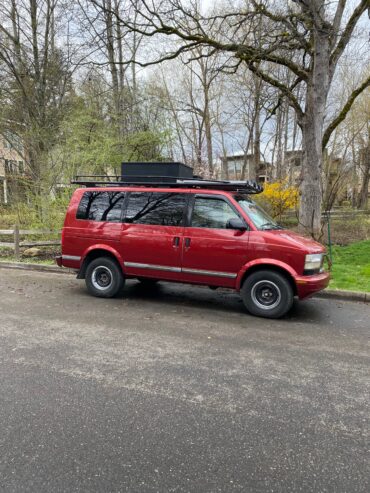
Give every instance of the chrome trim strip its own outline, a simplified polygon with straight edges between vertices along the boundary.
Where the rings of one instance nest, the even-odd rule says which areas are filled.
[[[154,264],[150,264],[131,262],[125,262],[125,266],[129,267],[146,269],[159,270],[174,272],[182,272],[190,274],[202,275],[206,275],[218,277],[231,278],[236,278],[237,274],[227,272],[215,271],[211,271],[199,269],[185,268],[166,266]],[[63,260],[77,261],[81,261],[81,256],[61,255]]]
[[[181,272],[181,268],[177,267],[166,266],[153,264],[149,264],[132,262],[125,262],[125,266],[130,267],[146,269],[161,270],[173,272]]]
[[[174,272],[182,272],[190,274],[205,275],[228,278],[236,278],[237,274],[227,272],[215,271],[211,271],[198,269],[186,268],[173,267],[154,264],[150,264],[131,262],[125,262],[125,266],[129,267],[145,269],[160,270]]]
[[[236,278],[237,274],[227,272],[215,271],[211,271],[199,269],[186,268],[182,268],[182,272],[192,274],[206,275],[218,277],[231,278]]]

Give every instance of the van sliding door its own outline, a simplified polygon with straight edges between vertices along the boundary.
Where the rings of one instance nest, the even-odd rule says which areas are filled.
[[[132,191],[129,196],[121,233],[121,252],[127,274],[140,277],[181,280],[181,253],[184,228],[183,224],[187,197],[186,193],[147,191]]]

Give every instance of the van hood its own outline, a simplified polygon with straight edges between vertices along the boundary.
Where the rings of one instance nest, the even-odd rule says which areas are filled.
[[[289,230],[274,230],[269,232],[275,236],[287,241],[290,245],[294,246],[298,249],[305,250],[309,253],[321,253],[325,252],[325,247],[321,244],[317,242],[310,238],[305,237],[299,234]]]

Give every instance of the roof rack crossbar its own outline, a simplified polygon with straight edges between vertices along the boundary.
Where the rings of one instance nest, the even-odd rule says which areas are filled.
[[[118,176],[94,175],[79,175],[70,183],[90,187],[94,187],[98,186],[107,187],[131,186],[150,187],[181,188],[190,188],[209,189],[241,192],[253,194],[261,193],[264,189],[261,185],[253,181],[248,180],[244,181],[225,180],[203,179],[199,177],[187,178],[176,178],[168,176],[131,176],[124,179]],[[104,178],[102,181],[100,178]]]

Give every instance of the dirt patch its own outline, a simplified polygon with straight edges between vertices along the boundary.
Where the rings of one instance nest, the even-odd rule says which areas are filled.
[[[38,255],[34,257],[27,257],[23,255],[23,252],[28,249],[25,247],[20,249],[20,257],[19,262],[43,262],[53,264],[55,263],[55,257],[61,254],[61,248],[54,246],[49,246],[47,247],[38,247],[40,251]],[[14,250],[11,248],[0,248],[0,260],[14,260]]]

